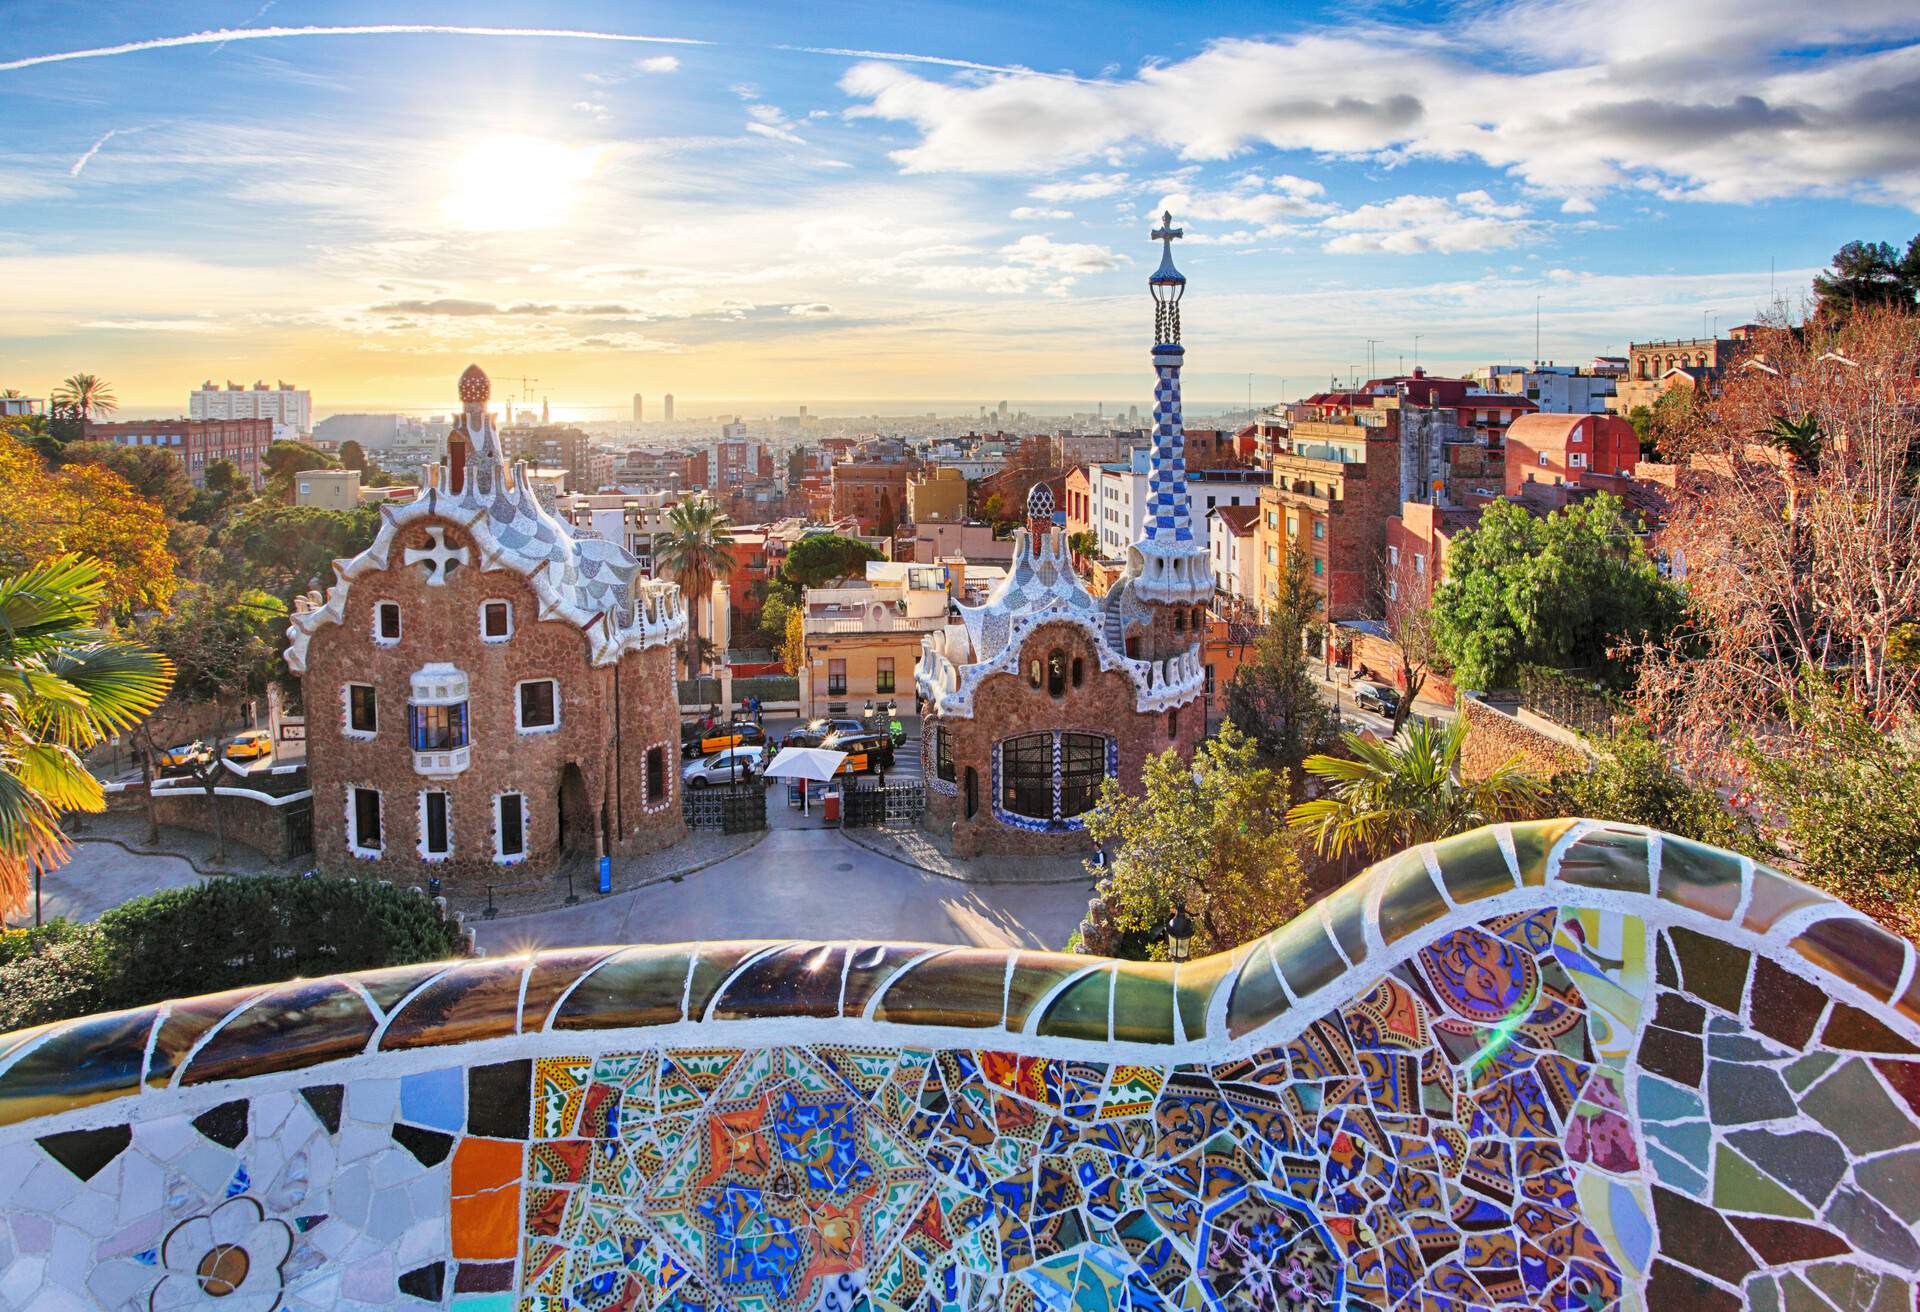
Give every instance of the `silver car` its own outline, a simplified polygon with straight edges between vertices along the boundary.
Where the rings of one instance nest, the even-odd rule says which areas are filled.
[[[760,773],[764,757],[764,748],[759,746],[737,746],[687,764],[682,773],[683,784],[689,787],[705,787],[711,785],[723,785],[751,780]]]

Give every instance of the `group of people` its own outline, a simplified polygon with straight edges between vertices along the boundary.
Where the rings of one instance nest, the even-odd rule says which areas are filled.
[[[742,696],[740,703],[739,719],[749,720],[760,726],[763,722],[761,699],[756,695]],[[700,723],[700,727],[703,732],[709,732],[721,726],[720,709],[717,703],[711,703]]]

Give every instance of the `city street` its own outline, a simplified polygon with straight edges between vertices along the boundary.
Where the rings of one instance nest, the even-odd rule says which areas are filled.
[[[907,940],[985,946],[1060,948],[1083,916],[1092,883],[975,886],[932,875],[863,849],[833,830],[781,828],[747,852],[671,882],[555,910],[491,922],[473,920],[482,946],[496,955],[536,947],[727,938]]]

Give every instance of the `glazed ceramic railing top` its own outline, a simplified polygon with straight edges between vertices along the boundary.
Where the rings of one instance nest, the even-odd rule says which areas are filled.
[[[1566,820],[1491,827],[1384,860],[1296,920],[1243,948],[1177,967],[1043,952],[899,944],[740,942],[590,948],[399,968],[250,988],[69,1021],[0,1037],[0,1125],[172,1087],[190,1087],[306,1068],[337,1060],[542,1033],[577,1044],[587,1031],[677,1028],[656,1042],[844,1042],[836,1030],[853,1023],[874,1043],[873,1023],[925,1028],[918,1045],[956,1044],[1068,1055],[1080,1050],[1114,1059],[1216,1060],[1281,1041],[1420,946],[1418,931],[1461,909],[1482,916],[1546,906],[1610,908],[1697,929],[1745,946],[1796,955],[1829,979],[1836,995],[1891,1010],[1899,1022],[1920,1023],[1920,988],[1914,948],[1843,905],[1777,872],[1715,848],[1630,826]]]

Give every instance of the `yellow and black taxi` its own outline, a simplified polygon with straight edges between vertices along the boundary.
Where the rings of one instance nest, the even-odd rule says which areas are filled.
[[[864,731],[854,732],[836,732],[820,744],[823,748],[846,753],[846,757],[836,771],[836,775],[853,775],[891,769],[894,762],[894,747],[887,732]]]
[[[273,744],[270,732],[264,728],[246,731],[234,737],[225,747],[224,754],[228,760],[257,760],[269,757],[273,754]]]

